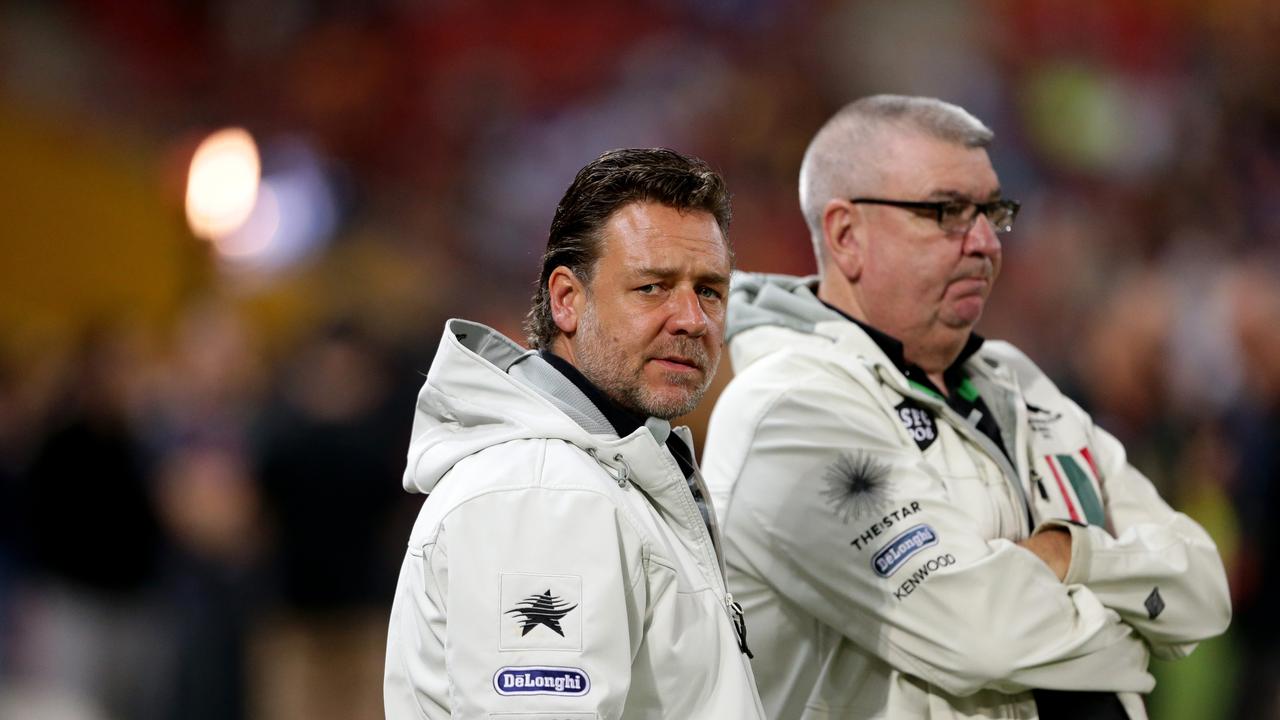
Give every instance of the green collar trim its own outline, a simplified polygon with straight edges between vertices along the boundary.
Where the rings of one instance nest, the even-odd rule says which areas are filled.
[[[958,395],[967,402],[974,403],[980,395],[972,383],[969,377],[965,376],[955,389]]]
[[[964,377],[961,381],[954,389],[955,393],[961,398],[967,402],[972,404],[978,399],[979,394],[976,388],[968,377]],[[911,388],[924,393],[930,396],[945,402],[946,398],[928,386],[914,380],[908,378],[908,383]]]
[[[924,393],[939,400],[945,401],[945,398],[940,394],[931,388],[923,384],[911,379],[908,379],[909,386],[916,390]]]

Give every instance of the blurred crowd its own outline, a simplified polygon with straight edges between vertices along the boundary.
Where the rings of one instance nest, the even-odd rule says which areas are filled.
[[[1280,531],[1269,515],[1280,503],[1280,199],[1280,6],[1265,0],[919,0],[536,2],[532,0],[324,2],[0,2],[0,425],[0,718],[379,718],[385,622],[407,534],[420,501],[399,488],[415,397],[446,316],[467,316],[518,337],[553,207],[579,166],[613,146],[668,146],[704,157],[727,178],[734,199],[733,239],[740,269],[805,274],[814,267],[794,188],[803,147],[823,120],[847,100],[877,92],[933,95],[963,105],[996,130],[993,160],[1007,195],[1024,203],[981,333],[1017,342],[1118,438],[1166,498],[1212,532],[1228,566],[1235,610],[1232,630],[1179,664],[1156,664],[1160,683],[1148,704],[1153,718],[1280,717],[1280,622],[1269,608],[1280,596]],[[246,128],[261,142],[264,173],[306,148],[332,192],[333,229],[286,262],[260,268],[220,256],[181,225],[181,193],[194,138],[228,124]],[[713,396],[688,420],[700,438]]]

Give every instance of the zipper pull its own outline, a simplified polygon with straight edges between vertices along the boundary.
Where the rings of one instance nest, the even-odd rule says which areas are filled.
[[[1043,501],[1048,501],[1049,497],[1040,475],[1033,469],[1030,471],[1030,478],[1034,483]]]
[[[740,604],[734,601],[731,593],[726,593],[725,600],[737,638],[740,651],[746,655],[750,660],[755,657],[747,645],[746,634],[745,614]]]

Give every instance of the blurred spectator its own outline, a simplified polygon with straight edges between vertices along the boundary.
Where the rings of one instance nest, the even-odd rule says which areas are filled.
[[[1164,277],[1157,272],[1138,272],[1119,279],[1105,304],[1109,311],[1094,318],[1076,355],[1080,366],[1079,378],[1086,388],[1086,399],[1095,420],[1124,443],[1131,462],[1148,476],[1165,497],[1172,497],[1171,475],[1178,462],[1178,440],[1186,434],[1185,418],[1167,407],[1172,325],[1175,311],[1174,297]]]
[[[6,364],[0,363],[0,638],[13,636],[12,604],[18,571],[18,524],[20,520],[17,470],[19,461],[15,426],[21,422],[13,374]],[[0,679],[5,677],[11,649],[6,643],[0,643]]]
[[[273,523],[279,596],[276,610],[262,628],[262,649],[256,666],[261,682],[262,718],[353,719],[381,717],[382,665],[385,646],[387,612],[397,572],[394,556],[400,541],[395,510],[404,496],[400,482],[411,411],[392,401],[388,363],[379,350],[357,326],[336,323],[305,342],[278,382],[279,394],[268,408],[258,438],[257,471],[268,516]]]
[[[1235,458],[1232,493],[1240,520],[1242,536],[1247,540],[1234,564],[1233,583],[1236,605],[1234,627],[1244,646],[1239,679],[1237,718],[1280,718],[1280,621],[1273,607],[1280,596],[1280,529],[1271,514],[1280,508],[1280,282],[1273,270],[1241,269],[1232,278],[1228,288],[1235,313],[1234,328],[1246,371],[1246,392],[1228,417],[1226,437],[1233,447]]]
[[[87,702],[113,718],[160,718],[168,690],[168,616],[156,589],[160,559],[165,543],[139,440],[131,425],[140,360],[127,335],[99,326],[84,335],[50,422],[51,431],[35,451],[21,486],[23,545],[33,575],[31,596],[20,619],[23,642],[18,672],[29,674],[35,684],[52,686],[73,701]]]
[[[261,369],[247,331],[234,309],[225,303],[207,301],[192,305],[181,318],[173,350],[156,376],[144,425],[156,466],[155,481],[161,515],[172,538],[173,554],[168,564],[165,584],[176,620],[174,678],[169,716],[186,720],[237,720],[248,717],[248,646],[253,613],[261,599],[259,554],[261,543],[259,500],[248,457],[248,423],[259,399]]]
[[[166,584],[175,617],[175,664],[169,717],[178,720],[238,720],[248,717],[249,682],[248,657],[253,614],[262,597],[256,585],[262,580],[255,562],[259,536],[256,489],[241,454],[223,447],[197,445],[172,451],[166,458],[158,476],[161,506],[177,545]]]

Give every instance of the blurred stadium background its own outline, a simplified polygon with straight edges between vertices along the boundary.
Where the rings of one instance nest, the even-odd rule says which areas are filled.
[[[1228,562],[1236,613],[1232,631],[1179,664],[1158,664],[1160,684],[1149,703],[1153,718],[1280,718],[1276,521],[1280,445],[1280,9],[1275,0],[945,0],[467,1],[38,0],[0,3],[0,717],[30,719],[379,718],[384,621],[406,535],[420,501],[398,486],[415,395],[446,316],[468,316],[517,336],[554,204],[577,168],[609,147],[663,145],[702,156],[723,173],[735,197],[734,239],[741,269],[808,273],[813,265],[794,190],[801,153],[818,124],[848,99],[877,91],[935,95],[967,107],[997,131],[993,159],[1008,195],[1024,203],[983,333],[1018,342],[1122,440],[1169,500],[1210,528]]]

